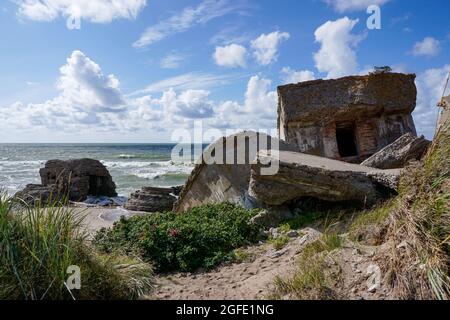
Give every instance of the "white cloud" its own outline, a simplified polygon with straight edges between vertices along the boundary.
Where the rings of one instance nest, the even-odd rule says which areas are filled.
[[[128,96],[133,96],[145,94],[150,93],[158,93],[169,90],[171,88],[178,91],[183,90],[187,90],[208,89],[213,87],[222,86],[227,84],[239,77],[235,75],[217,75],[198,72],[192,72],[190,73],[183,74],[176,76],[161,80],[150,84],[143,89],[133,92]]]
[[[182,60],[183,62],[185,58],[185,56],[180,54],[174,53],[170,53],[167,55],[162,59],[160,64],[161,68],[168,69],[174,69],[178,68],[181,64]]]
[[[321,0],[323,1],[329,5],[333,7],[333,9],[340,13],[348,12],[353,11],[365,10],[371,5],[378,5],[380,6],[390,1],[391,0]]]
[[[298,71],[294,70],[289,67],[283,67],[281,70],[281,77],[283,81],[284,84],[295,83],[302,82],[310,80],[314,80],[315,78],[314,72],[308,70],[304,70]]]
[[[19,102],[7,107],[8,112],[4,116],[9,118],[8,123],[26,127],[41,126],[49,128],[65,130],[77,126],[83,126],[97,124],[102,126],[102,118],[109,118],[107,114],[122,113],[126,111],[126,102],[119,88],[119,82],[114,75],[105,75],[97,64],[80,51],[74,51],[67,60],[66,64],[60,68],[60,76],[57,82],[57,87],[59,94],[55,97],[42,103],[32,103],[25,105]]]
[[[240,8],[240,4],[235,4],[228,0],[203,0],[197,7],[186,7],[181,12],[176,14],[165,20],[161,21],[155,25],[149,27],[142,33],[140,37],[133,45],[135,47],[140,48],[148,46],[174,34],[184,32],[197,25],[204,24],[214,19],[228,14]]]
[[[214,55],[214,59],[217,65],[227,67],[239,67],[246,68],[246,59],[247,51],[245,47],[237,44],[232,44],[222,47],[216,47]]]
[[[446,65],[440,68],[435,68],[429,69],[418,75],[416,81],[417,91],[418,89],[417,105],[413,114],[418,133],[423,134],[429,139],[433,138],[437,116],[439,110],[436,106],[440,100],[443,92],[445,83],[447,76],[450,71],[450,65]],[[450,88],[447,88],[446,95],[450,93]]]
[[[248,32],[242,30],[244,27],[237,24],[233,21],[232,25],[224,27],[209,40],[209,43],[213,45],[229,45],[234,43],[237,44],[243,44],[248,42],[252,39]]]
[[[51,21],[59,17],[78,17],[94,23],[108,23],[115,19],[135,19],[139,13],[146,5],[146,0],[44,0],[17,0],[19,16],[27,19],[39,21]]]
[[[251,42],[251,46],[254,51],[253,54],[257,61],[261,65],[268,65],[277,60],[278,56],[278,48],[281,42],[290,38],[289,33],[276,31],[268,34],[262,34],[257,38]]]
[[[359,20],[352,20],[346,17],[333,21],[328,21],[317,29],[315,32],[315,41],[321,44],[321,48],[314,56],[316,67],[320,72],[327,72],[327,78],[335,78],[357,73],[358,67],[356,52],[352,49],[364,38],[361,36],[353,35],[351,32]]]
[[[247,85],[247,90],[245,96],[244,111],[248,113],[253,115],[258,114],[260,117],[272,119],[276,119],[277,103],[278,99],[276,91],[270,91],[271,81],[267,79],[261,78],[258,76],[252,76],[249,81]]]
[[[98,64],[91,60],[80,51],[74,51],[67,60],[67,64],[60,68],[61,75],[58,81],[57,86],[61,93],[60,97],[68,103],[77,106],[82,106],[89,109],[97,109],[97,111],[112,111],[123,108],[124,100],[119,89],[119,80],[113,75],[104,75],[101,70]]]
[[[41,103],[25,104],[19,101],[13,104],[1,107],[0,122],[5,123],[4,130],[19,130],[24,134],[31,134],[40,130],[57,135],[61,134],[75,136],[83,134],[113,134],[134,132],[139,133],[166,132],[181,127],[191,129],[194,120],[199,119],[204,121],[205,127],[245,129],[274,128],[276,123],[277,93],[271,90],[271,81],[258,76],[250,77],[242,104],[237,101],[214,101],[210,96],[210,91],[203,89],[183,89],[185,83],[179,83],[178,89],[165,88],[165,85],[159,84],[159,98],[143,93],[136,97],[124,96],[120,89],[118,79],[112,75],[105,75],[98,64],[79,51],[74,51],[60,69],[61,74],[57,82],[58,94],[53,98]],[[183,80],[195,79],[195,75],[191,74]],[[204,78],[208,82],[212,82],[213,78]]]
[[[421,41],[416,43],[414,46],[412,50],[412,54],[416,56],[436,56],[440,51],[440,41],[437,40],[431,37],[426,37]]]
[[[210,125],[219,128],[246,129],[271,129],[276,128],[277,98],[277,92],[270,90],[271,81],[256,75],[250,78],[248,82],[243,104],[235,101],[227,101],[219,105],[215,108],[216,114],[212,120]]]
[[[213,103],[209,99],[209,92],[205,90],[187,90],[178,95],[173,89],[164,92],[160,101],[164,109],[167,117],[172,114],[178,117],[182,117],[190,119],[195,119],[208,118],[214,116]]]

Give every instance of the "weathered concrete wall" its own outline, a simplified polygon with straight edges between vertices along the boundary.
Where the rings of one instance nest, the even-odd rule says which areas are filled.
[[[415,107],[416,99],[415,75],[389,73],[364,76],[346,77],[334,80],[317,80],[279,87],[278,123],[280,138],[291,144],[297,145],[300,152],[341,160],[355,161],[363,161],[385,146],[407,133],[417,134],[411,114]],[[358,153],[357,157],[344,158],[340,157],[336,136],[336,123],[349,122],[354,123],[354,132]]]
[[[249,189],[249,195],[255,199],[262,206],[283,206],[302,197],[312,197],[323,200],[336,202],[343,201],[353,201],[363,204],[372,205],[380,199],[387,197],[396,190],[400,173],[400,170],[380,170],[316,156],[293,152],[280,152],[277,157],[268,155],[263,151],[257,154],[260,161],[255,161],[251,168],[251,177]],[[280,169],[276,175],[264,176],[260,174],[261,167],[260,163],[264,158],[268,158],[279,161]]]
[[[445,97],[444,97],[440,105],[441,110],[440,110],[435,133],[435,138],[443,126],[447,126],[447,130],[450,123],[450,95]]]
[[[395,115],[391,115],[385,116],[380,117],[377,128],[378,132],[378,146],[377,151],[386,146],[392,143],[405,134],[410,133],[417,137],[417,135],[415,127],[412,116],[409,114],[400,114]]]
[[[270,150],[274,146],[279,145],[280,150],[297,151],[296,147],[262,133],[258,133],[250,131],[240,133],[224,138],[220,139],[206,148],[183,189],[178,200],[173,207],[176,212],[182,212],[194,207],[207,204],[219,203],[226,201],[235,203],[244,204],[250,178],[250,166],[259,150]],[[212,163],[213,158],[218,156],[222,151],[224,160],[223,164]],[[247,143],[243,144],[237,142],[247,140]],[[242,156],[238,163],[238,154]]]

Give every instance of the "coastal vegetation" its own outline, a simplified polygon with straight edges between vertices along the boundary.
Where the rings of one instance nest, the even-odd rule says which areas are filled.
[[[349,292],[344,291],[339,286],[344,280],[340,269],[333,271],[337,264],[337,257],[344,255],[339,250],[345,240],[349,246],[368,246],[377,252],[370,260],[378,264],[384,276],[382,280],[385,291],[391,299],[433,299],[446,300],[450,299],[450,279],[449,275],[450,245],[450,132],[447,124],[436,138],[423,161],[411,164],[404,170],[401,178],[398,196],[369,210],[354,213],[354,217],[339,234],[326,230],[320,239],[306,246],[298,257],[297,268],[293,275],[275,278],[271,298],[282,299],[333,299],[349,296]]]
[[[30,207],[16,199],[2,193],[0,200],[0,299],[52,300],[73,299],[134,299],[149,291],[152,287],[152,271],[150,265],[143,263],[138,259],[119,254],[107,255],[100,253],[90,245],[83,227],[83,216],[74,214],[74,210],[67,206],[54,206],[50,204],[45,207],[35,206]],[[80,286],[73,291],[70,287],[69,278],[73,267],[80,269]]]
[[[109,253],[120,251],[129,253],[138,254],[144,259],[151,262],[157,272],[165,272],[174,271],[191,272],[201,268],[209,270],[226,261],[232,261],[234,257],[234,249],[256,242],[259,237],[259,228],[249,223],[251,218],[258,213],[254,210],[247,210],[239,206],[228,203],[223,203],[216,205],[207,205],[191,209],[182,214],[170,212],[138,216],[116,222],[113,228],[100,230],[95,237],[94,242],[97,247],[104,252]]]

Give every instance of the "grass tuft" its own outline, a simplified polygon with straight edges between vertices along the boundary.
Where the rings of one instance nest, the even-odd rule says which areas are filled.
[[[29,207],[23,204],[20,200],[14,199],[2,194],[0,198],[0,279],[0,299],[31,299],[35,300],[48,299],[54,300],[69,299],[129,299],[136,298],[151,289],[152,272],[149,266],[138,261],[121,255],[111,256],[100,254],[88,245],[83,226],[83,216],[75,214],[72,209],[65,206],[55,206],[49,205],[45,207],[37,206]],[[69,266],[79,266],[81,275],[81,288],[69,290],[66,281],[70,275],[67,271]],[[135,266],[121,270],[116,269],[117,264],[125,264]]]

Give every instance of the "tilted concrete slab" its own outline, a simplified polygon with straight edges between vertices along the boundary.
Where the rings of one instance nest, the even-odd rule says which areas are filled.
[[[280,206],[302,197],[312,197],[327,201],[353,201],[370,205],[385,197],[396,188],[401,171],[397,169],[389,170],[381,170],[311,155],[294,152],[281,151],[277,154],[269,155],[263,151],[258,153],[257,157],[251,167],[251,176],[249,190],[249,195],[265,205],[274,206]],[[270,161],[279,163],[279,171],[273,175],[264,175],[260,173],[262,167],[261,163],[267,163]]]
[[[284,150],[296,151],[296,147],[262,133],[258,133],[253,131],[248,131],[221,138],[207,147],[204,151],[201,158],[198,162],[182,190],[178,200],[174,205],[175,212],[182,212],[194,207],[202,205],[220,203],[225,201],[240,204],[244,204],[249,185],[250,177],[250,167],[258,151],[263,150],[268,150],[274,148]],[[222,163],[217,162],[221,157]]]

